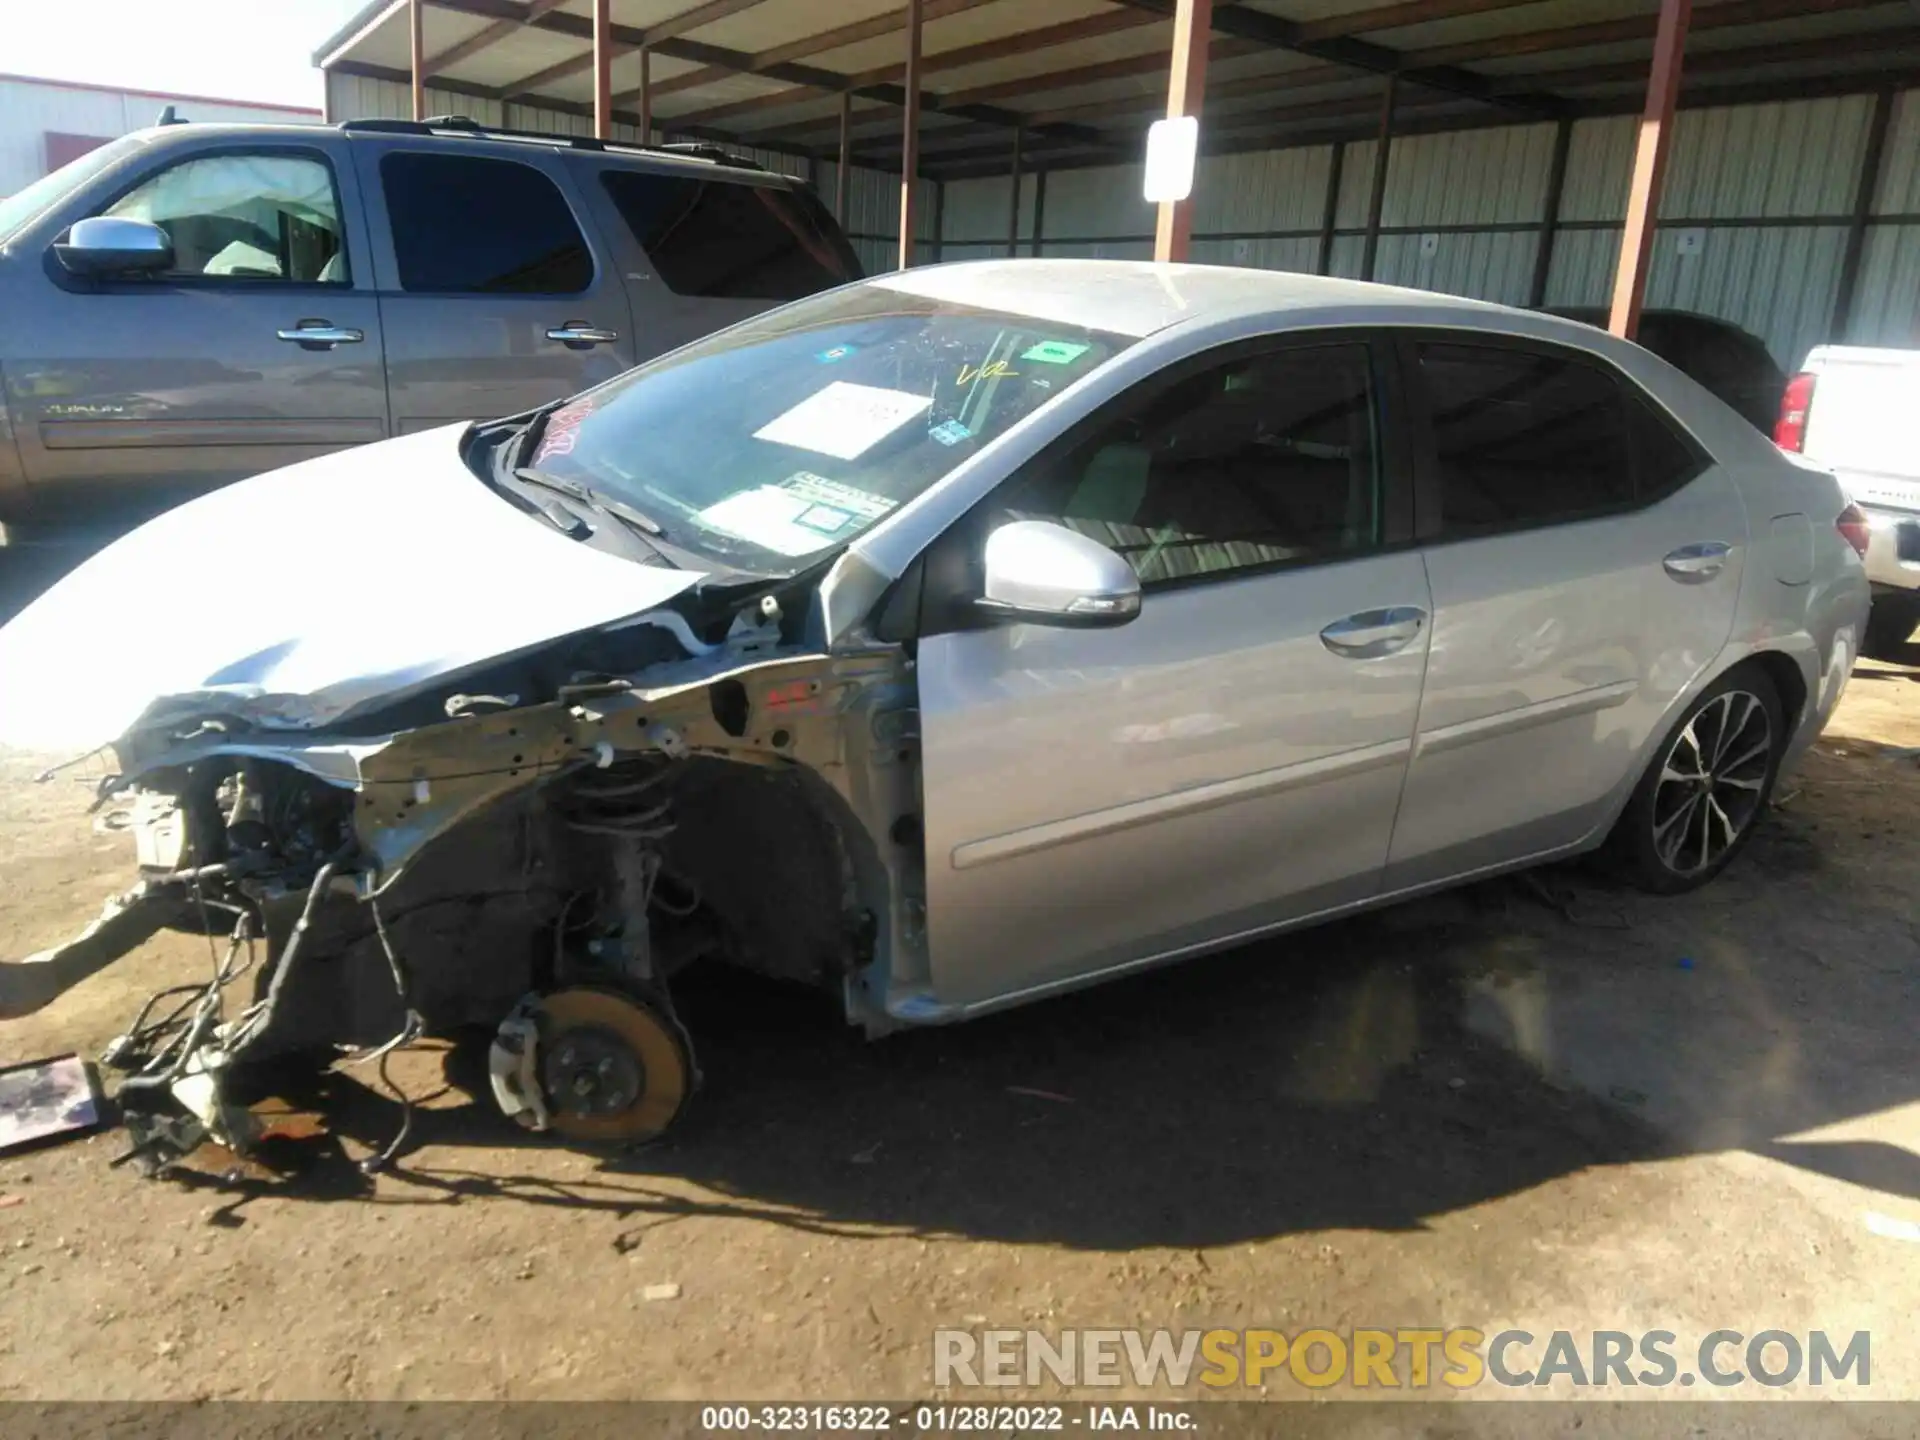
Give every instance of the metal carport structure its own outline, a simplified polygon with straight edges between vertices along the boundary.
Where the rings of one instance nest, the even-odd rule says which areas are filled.
[[[321,51],[331,115],[464,113],[487,125],[564,129],[622,139],[701,138],[738,146],[817,182],[873,260],[889,237],[901,264],[923,253],[1149,253],[1137,174],[1146,126],[1174,106],[1202,113],[1204,158],[1194,199],[1159,227],[1158,254],[1188,253],[1180,221],[1194,224],[1193,256],[1425,283],[1520,303],[1594,303],[1595,238],[1615,254],[1606,288],[1621,329],[1670,255],[1651,256],[1655,222],[1685,232],[1781,234],[1773,281],[1748,281],[1747,310],[1795,273],[1820,277],[1789,328],[1777,327],[1776,349],[1850,329],[1865,270],[1920,297],[1920,215],[1908,215],[1920,116],[1903,92],[1920,86],[1920,20],[1905,3],[1860,0],[1400,0],[746,0],[375,0]],[[1420,261],[1511,238],[1497,284],[1430,282]],[[1679,214],[1659,178],[1674,109],[1701,113]],[[1127,219],[1048,231],[1049,180],[1055,210]],[[1248,184],[1273,191],[1250,212]]]

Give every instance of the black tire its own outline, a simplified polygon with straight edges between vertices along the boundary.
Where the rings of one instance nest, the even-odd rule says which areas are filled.
[[[1903,595],[1893,594],[1876,597],[1873,602],[1862,640],[1862,653],[1871,658],[1890,661],[1900,659],[1920,617],[1920,604]]]
[[[1606,855],[1621,878],[1648,892],[1667,895],[1689,892],[1714,878],[1745,846],[1764,815],[1788,738],[1785,715],[1775,686],[1761,667],[1752,664],[1737,666],[1702,693],[1667,732],[1607,841]]]

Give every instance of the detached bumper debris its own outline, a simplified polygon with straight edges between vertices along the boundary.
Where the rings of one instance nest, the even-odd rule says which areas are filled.
[[[183,890],[177,882],[146,881],[107,901],[100,916],[82,932],[63,944],[31,955],[21,962],[0,963],[0,1019],[16,1019],[39,1010],[61,994],[152,937],[174,918]]]

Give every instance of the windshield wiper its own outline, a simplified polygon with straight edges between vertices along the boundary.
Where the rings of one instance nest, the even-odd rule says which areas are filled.
[[[506,443],[507,470],[516,470],[536,445],[552,415],[569,403],[573,397],[563,396],[534,410],[521,430]]]
[[[666,530],[649,516],[619,500],[577,482],[559,478],[534,469],[522,467],[512,470],[513,477],[518,483],[548,490],[600,510],[650,538],[665,538]]]

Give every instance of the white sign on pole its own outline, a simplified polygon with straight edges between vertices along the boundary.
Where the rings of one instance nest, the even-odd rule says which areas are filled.
[[[1144,175],[1143,196],[1148,203],[1159,204],[1186,200],[1192,193],[1199,134],[1198,117],[1182,116],[1163,119],[1152,123],[1148,132]]]

